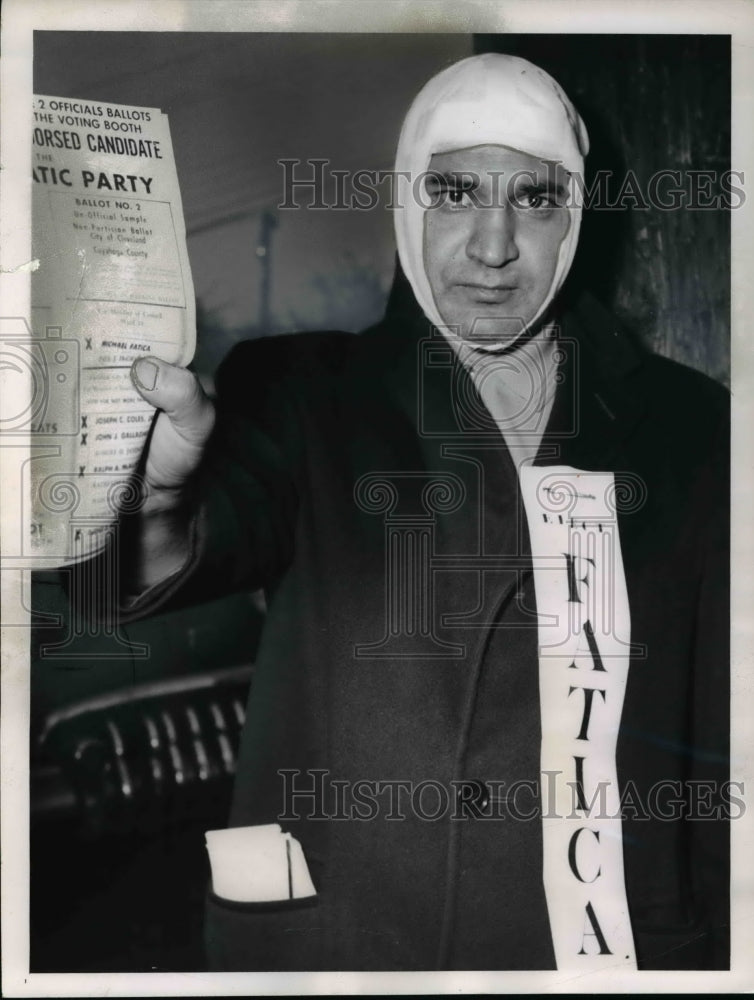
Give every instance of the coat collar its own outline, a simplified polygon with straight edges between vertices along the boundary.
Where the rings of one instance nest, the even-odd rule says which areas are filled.
[[[559,324],[562,376],[536,462],[543,465],[563,464],[591,470],[619,468],[624,443],[646,409],[636,376],[643,363],[642,353],[607,310],[587,293],[576,298],[562,300]],[[395,400],[423,439],[446,435],[452,440],[499,437],[499,433],[469,375],[441,333],[433,328],[421,311],[405,278],[398,272],[383,321],[365,336],[374,350],[368,350],[369,365],[376,365],[384,372],[379,388]],[[371,366],[372,385],[377,370]]]
[[[591,296],[584,294],[572,304],[564,304],[560,327],[564,359],[561,366],[562,380],[557,390],[553,409],[537,460],[538,464],[565,464],[591,470],[618,468],[625,442],[645,411],[646,405],[636,377],[643,363],[641,352],[617,323],[614,317]]]

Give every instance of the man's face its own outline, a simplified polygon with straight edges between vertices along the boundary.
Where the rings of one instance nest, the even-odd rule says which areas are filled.
[[[430,206],[425,213],[424,260],[427,276],[440,316],[464,338],[479,342],[512,342],[522,329],[534,317],[549,292],[557,263],[559,249],[570,223],[567,206],[567,175],[562,167],[502,146],[487,145],[432,155],[426,186]]]

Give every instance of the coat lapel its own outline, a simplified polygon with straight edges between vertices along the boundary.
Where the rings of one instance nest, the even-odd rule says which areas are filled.
[[[561,464],[594,471],[616,471],[627,467],[624,443],[645,411],[644,398],[631,386],[631,375],[641,364],[641,355],[616,325],[615,320],[592,297],[584,296],[573,307],[563,311],[561,345],[564,356],[562,367],[563,378],[557,392],[549,422],[537,456],[537,465]]]

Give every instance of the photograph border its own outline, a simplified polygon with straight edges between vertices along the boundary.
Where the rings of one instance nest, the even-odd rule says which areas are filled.
[[[4,317],[28,317],[31,273],[30,218],[32,31],[351,31],[669,34],[724,34],[732,40],[732,166],[754,179],[754,8],[744,0],[722,0],[714,5],[679,0],[621,3],[581,0],[437,0],[420,4],[374,0],[263,0],[157,0],[100,4],[84,1],[7,0],[3,7],[0,76],[2,135],[0,186],[0,296]],[[750,809],[732,826],[732,935],[730,972],[632,972],[596,973],[578,977],[559,972],[273,973],[188,973],[29,974],[28,908],[29,904],[29,630],[24,622],[23,571],[17,560],[2,560],[2,703],[0,723],[2,770],[2,991],[4,996],[151,996],[394,993],[643,993],[656,991],[694,993],[747,992],[754,988],[754,961],[750,955],[751,917],[754,901],[754,810]],[[732,214],[731,315],[732,456],[732,654],[732,778],[749,783],[753,778],[754,727],[747,712],[753,690],[751,671],[753,646],[750,610],[754,605],[754,530],[751,517],[752,469],[751,433],[754,417],[754,353],[747,327],[754,312],[754,197]],[[0,442],[0,538],[17,532],[23,499],[17,474],[23,449]]]

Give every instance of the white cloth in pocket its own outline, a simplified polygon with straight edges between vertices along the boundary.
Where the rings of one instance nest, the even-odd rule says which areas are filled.
[[[316,893],[300,843],[288,833],[284,833],[278,823],[207,831],[205,835],[212,875],[212,888],[215,895],[224,899],[240,902],[271,902],[314,897]]]

